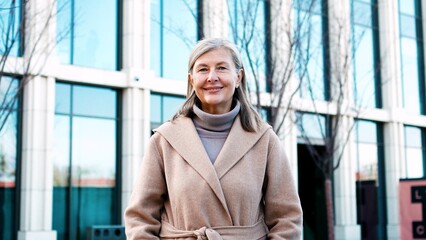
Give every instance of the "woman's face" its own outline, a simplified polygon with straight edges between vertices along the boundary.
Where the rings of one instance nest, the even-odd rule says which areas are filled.
[[[201,102],[201,107],[203,111],[213,114],[222,114],[230,111],[232,103],[233,95],[237,86],[239,86],[242,76],[242,70],[237,70],[232,59],[231,53],[227,49],[221,48],[220,48],[209,51],[202,55],[195,61],[192,72],[188,76],[189,85],[190,83]]]

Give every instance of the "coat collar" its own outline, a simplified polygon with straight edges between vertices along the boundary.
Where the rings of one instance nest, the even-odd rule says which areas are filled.
[[[243,129],[238,115],[235,120],[223,147],[218,156],[214,165],[212,165],[194,125],[191,118],[185,117],[181,117],[171,122],[164,124],[155,131],[162,135],[190,166],[196,170],[206,181],[212,189],[230,216],[224,195],[221,187],[220,180],[230,169],[238,163],[242,158],[255,144],[270,126],[266,124],[262,124],[260,128],[257,132],[248,132]]]

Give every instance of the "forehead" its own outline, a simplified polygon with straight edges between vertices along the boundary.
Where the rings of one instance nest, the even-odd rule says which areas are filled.
[[[216,48],[218,49],[213,49],[203,54],[196,60],[194,65],[207,64],[213,64],[222,63],[233,64],[232,54],[231,54],[230,50],[223,48]]]

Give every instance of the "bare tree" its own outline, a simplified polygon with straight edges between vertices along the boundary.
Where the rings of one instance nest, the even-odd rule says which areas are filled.
[[[355,44],[350,37],[347,19],[333,19],[332,30],[327,32],[318,31],[319,19],[329,19],[323,10],[329,8],[322,0],[286,0],[282,1],[266,0],[228,0],[227,2],[229,29],[228,38],[235,42],[242,53],[249,90],[252,95],[252,100],[260,113],[267,108],[270,112],[268,119],[275,132],[280,135],[286,134],[285,122],[290,122],[298,126],[299,136],[306,145],[315,164],[325,179],[324,183],[327,218],[327,227],[328,239],[334,239],[334,218],[332,186],[332,176],[339,167],[343,158],[344,151],[350,140],[355,124],[353,120],[362,115],[362,102],[355,103],[351,101],[352,97],[351,86],[353,57],[363,33],[358,35]],[[303,122],[305,113],[310,114],[319,128],[319,139],[325,150],[321,152],[315,147],[318,143],[316,138],[311,136]],[[324,77],[330,86],[322,85]],[[378,67],[371,70],[372,74],[379,71]],[[197,19],[195,11],[190,9],[192,15]],[[330,93],[321,97],[318,92]],[[323,56],[340,56],[335,59]],[[185,4],[189,0],[182,0]],[[183,31],[175,33],[181,35]],[[357,89],[362,93],[363,89]],[[319,29],[324,29],[322,25]]]
[[[2,1],[0,7],[0,111],[0,133],[3,130],[10,115],[16,107],[17,102],[26,84],[35,76],[39,75],[42,71],[48,57],[54,49],[55,43],[46,41],[46,36],[49,32],[54,18],[59,10],[65,6],[59,6],[56,9],[56,1],[51,2],[55,4],[49,4],[47,8],[43,9],[36,9],[30,5],[37,5],[33,1],[25,0],[20,1],[16,0],[10,0],[8,1]],[[30,7],[36,10],[31,14],[32,20],[25,17]],[[65,29],[62,31],[69,31],[69,29]],[[14,80],[19,77],[19,81]]]
[[[334,239],[334,218],[332,186],[332,176],[339,167],[343,158],[345,149],[351,139],[351,134],[355,126],[355,120],[361,116],[364,105],[361,100],[372,96],[366,96],[353,102],[352,83],[352,68],[357,47],[364,35],[361,31],[356,38],[351,38],[349,28],[349,19],[345,16],[333,19],[333,23],[324,28],[316,25],[320,23],[319,19],[328,19],[327,11],[322,11],[329,8],[324,1],[317,0],[305,1],[234,1],[234,5],[228,4],[230,10],[229,15],[233,40],[238,45],[244,54],[246,70],[252,83],[250,87],[259,111],[262,106],[271,106],[270,122],[277,134],[282,130],[285,121],[289,119],[297,125],[299,130],[299,136],[306,145],[313,160],[325,179],[324,183],[328,233],[328,239]],[[314,146],[318,144],[302,123],[304,109],[313,116],[313,120],[319,128],[321,142],[325,150],[321,151]],[[267,24],[260,24],[262,15],[258,14],[260,8],[264,8]],[[376,64],[370,71],[372,76],[379,71],[380,65]],[[298,111],[297,117],[293,119],[289,111]],[[264,91],[269,97],[265,102],[262,96]],[[308,103],[308,107],[298,105],[298,102]],[[239,7],[238,14],[232,12],[235,7]],[[326,77],[329,86],[322,85]],[[321,97],[317,92],[328,93]],[[264,52],[258,50],[266,45]],[[358,89],[361,94],[367,89]],[[327,28],[327,32],[320,31]],[[269,27],[264,31],[265,25]],[[364,96],[371,93],[365,92]],[[262,88],[262,84],[268,88]]]

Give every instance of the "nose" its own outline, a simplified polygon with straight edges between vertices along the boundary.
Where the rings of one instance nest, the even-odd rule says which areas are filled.
[[[215,70],[211,70],[209,74],[208,75],[207,81],[211,82],[216,81],[218,81],[218,76]]]

